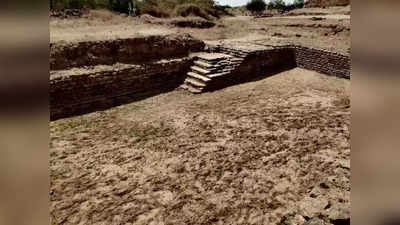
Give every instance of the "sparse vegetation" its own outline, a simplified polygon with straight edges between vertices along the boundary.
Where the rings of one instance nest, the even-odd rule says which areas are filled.
[[[84,8],[93,9],[107,9],[121,13],[129,14],[129,4],[132,3],[136,7],[135,12],[140,12],[140,14],[148,14],[152,16],[166,18],[164,17],[183,16],[183,17],[190,16],[197,16],[209,20],[213,18],[218,18],[222,15],[231,15],[227,12],[228,6],[220,6],[213,1],[215,0],[144,0],[140,1],[136,0],[50,0],[50,6],[52,10],[73,9],[80,9]]]
[[[285,8],[286,6],[284,1],[282,0],[273,0],[269,2],[268,7],[269,10],[273,9],[277,9],[281,10]]]
[[[193,4],[183,4],[181,5],[177,5],[174,10],[174,15],[179,16],[185,17],[190,16],[197,16],[206,19],[210,19],[210,17],[208,13],[203,9],[197,5]]]
[[[264,11],[265,10],[267,5],[266,4],[264,0],[251,0],[251,1],[247,3],[246,8],[254,14],[258,14]]]
[[[282,0],[272,0],[268,5],[268,9],[271,10],[271,9],[275,9],[283,11],[289,11],[298,8],[303,8],[304,6],[304,0],[296,0],[291,4],[287,4]]]

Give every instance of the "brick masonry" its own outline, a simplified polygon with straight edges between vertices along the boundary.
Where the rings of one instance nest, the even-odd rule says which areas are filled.
[[[112,67],[98,71],[88,70],[80,73],[79,75],[71,73],[69,74],[62,71],[57,71],[52,73],[50,79],[50,119],[54,120],[67,117],[105,109],[148,97],[175,89],[183,82],[186,72],[192,64],[192,59],[188,58],[184,58],[167,61],[163,61],[145,65],[126,65],[122,68],[116,69]]]
[[[293,45],[274,46],[251,44],[246,43],[240,47],[221,45],[208,46],[209,52],[218,52],[234,56],[239,58],[243,58],[243,62],[233,71],[227,76],[219,77],[219,79],[214,79],[209,84],[207,90],[213,90],[248,81],[274,74],[278,72],[298,67],[319,72],[327,75],[350,79],[350,56],[325,50]]]
[[[261,50],[250,52],[244,55],[243,62],[232,71],[229,75],[225,76],[219,77],[212,82],[209,87],[209,90],[214,90],[237,84],[254,80],[259,78],[268,76],[286,70],[291,69],[296,67],[295,61],[293,60],[294,56],[293,52],[289,49],[280,49],[268,48],[270,49]],[[227,50],[223,52],[228,53]]]
[[[324,50],[310,48],[298,46],[293,47],[295,53],[295,57],[296,65],[301,68],[312,70],[325,74],[338,77],[350,79],[351,66],[350,57],[351,56],[338,53],[328,51]]]
[[[76,67],[102,65],[112,65],[116,63],[139,64],[153,62],[163,59],[170,59],[184,57],[188,56],[192,52],[198,52],[203,50],[205,45],[202,41],[193,38],[189,35],[153,35],[155,36],[138,37],[122,39],[98,41],[71,43],[50,43],[50,70],[62,70]]]
[[[350,79],[351,67],[351,62],[350,55],[335,52],[296,45],[285,45],[281,46],[263,46],[266,48],[248,50],[240,49],[232,49],[232,47],[210,46],[210,52],[220,52],[246,58],[243,64],[244,67],[248,67],[248,70],[255,70],[255,72],[262,72],[266,69],[281,67],[293,68],[293,66],[316,71],[328,75]]]
[[[190,56],[178,59],[157,61],[143,65],[124,64],[120,67],[116,66],[98,66],[91,69],[82,69],[78,72],[67,70],[52,71],[50,78],[50,104],[51,120],[53,120],[105,109],[148,97],[175,89],[183,83],[190,68],[193,64],[193,60]],[[289,45],[285,46],[265,46],[259,49],[251,50],[236,49],[231,47],[225,48],[210,47],[209,52],[220,52],[244,58],[241,64],[227,75],[213,80],[207,90],[213,90],[274,74],[278,72],[297,67],[315,71],[329,75],[350,79],[350,56],[342,54],[299,46]]]

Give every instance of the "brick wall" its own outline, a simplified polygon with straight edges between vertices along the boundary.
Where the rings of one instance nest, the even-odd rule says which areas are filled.
[[[261,76],[265,76],[267,73],[279,70],[285,70],[295,68],[296,66],[294,59],[294,55],[292,49],[282,48],[274,48],[266,50],[247,55],[242,64],[234,73],[236,73],[238,77],[248,78]]]
[[[291,69],[296,67],[293,51],[290,49],[285,49],[272,49],[260,51],[252,52],[248,53],[244,58],[243,62],[233,71],[232,71],[230,75],[221,77],[220,79],[213,79],[212,84],[210,84],[210,90],[220,89],[225,87],[266,77],[267,76],[272,75],[285,70]]]
[[[298,46],[294,46],[295,58],[297,66],[304,69],[313,70],[325,74],[338,77],[350,79],[351,65],[350,60],[350,56],[318,49],[314,49],[305,47]]]
[[[50,43],[50,70],[60,70],[77,67],[100,65],[112,65],[116,63],[139,64],[153,62],[158,60],[185,57],[189,55],[189,53],[203,51],[205,45],[202,41],[195,39],[188,35],[165,35],[159,36],[156,35],[152,36],[140,37],[112,40],[71,43]]]
[[[95,69],[84,71],[77,75],[76,72],[60,71],[52,72],[50,79],[50,118],[53,120],[109,108],[115,106],[175,89],[182,83],[188,70],[192,63],[191,58],[183,58],[174,60],[159,62],[140,66],[138,65],[126,65],[122,68],[116,69],[112,67],[109,69]]]
[[[90,69],[80,68],[69,70],[52,71],[50,78],[50,104],[51,120],[72,116],[104,109],[123,104],[175,89],[182,84],[192,63],[192,59],[186,57],[181,59],[165,60],[143,65],[121,64],[123,66],[96,66]],[[279,46],[256,51],[236,52],[238,57],[241,53],[245,60],[228,76],[224,76],[215,80],[209,89],[216,89],[256,79],[277,73],[297,66],[306,69],[338,77],[350,78],[350,57],[342,54],[299,46]]]
[[[245,76],[258,76],[264,72],[282,69],[290,69],[297,66],[298,67],[319,72],[325,74],[350,79],[351,67],[351,63],[350,56],[343,54],[320,49],[316,49],[312,48],[295,45],[286,45],[282,46],[270,46],[270,49],[258,50],[253,51],[240,49],[232,49],[228,47],[214,46],[208,46],[209,52],[219,52],[234,55],[238,57],[245,57],[246,59],[241,68],[241,74]],[[239,71],[238,75],[241,76]]]

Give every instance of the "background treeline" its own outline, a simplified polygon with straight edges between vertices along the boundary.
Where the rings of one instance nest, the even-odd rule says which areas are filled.
[[[194,15],[195,16],[199,16],[206,19],[210,19],[214,17],[218,18],[224,14],[229,14],[226,9],[231,7],[218,5],[214,0],[134,0],[141,14],[148,14],[157,17],[184,16]],[[130,0],[50,0],[51,9],[61,10],[59,9],[80,9],[84,8],[95,9],[107,9],[118,12],[125,13],[128,8],[128,4]]]
[[[288,11],[291,10],[298,8],[303,8],[304,6],[304,0],[296,0],[292,3],[291,4],[287,4],[282,0],[272,0],[267,4],[267,8],[270,9],[275,9]]]
[[[292,3],[291,4],[287,4],[282,0],[270,0],[268,4],[263,0],[250,0],[246,5],[246,9],[250,11],[254,14],[259,14],[265,11],[266,9],[273,10],[273,9],[281,11],[289,11],[298,8],[303,8],[304,6],[304,0],[296,0]]]

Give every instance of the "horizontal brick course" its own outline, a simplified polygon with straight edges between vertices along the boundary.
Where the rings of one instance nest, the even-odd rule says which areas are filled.
[[[192,58],[186,57],[180,59],[166,60],[140,65],[125,64],[109,66],[96,66],[90,69],[79,68],[65,71],[52,71],[50,78],[50,104],[51,120],[82,114],[108,108],[175,89],[182,84],[193,63]],[[329,75],[350,79],[350,56],[324,50],[292,45],[285,46],[273,46],[260,50],[248,51],[240,49],[209,47],[210,51],[234,54],[243,58],[239,66],[234,66],[229,75],[214,79],[208,88],[212,90],[220,88],[273,74],[277,72],[297,67],[315,71]]]
[[[89,70],[78,75],[74,74],[65,74],[54,72],[50,78],[50,116],[52,120],[108,108],[132,101],[175,89],[182,83],[186,72],[192,64],[191,58],[184,58],[165,62],[161,62],[150,64],[143,66],[131,65],[119,70],[114,70],[98,71],[92,72]]]
[[[183,57],[187,57],[190,52],[198,52],[203,50],[205,45],[202,41],[195,39],[188,35],[153,35],[155,36],[137,37],[113,40],[79,42],[77,43],[50,43],[50,70],[60,70],[77,67],[100,65],[112,65],[116,63],[138,64],[151,62],[163,59],[167,59]]]
[[[296,64],[298,67],[319,72],[325,74],[338,77],[350,79],[351,67],[350,56],[324,50],[310,48],[306,47],[298,46],[294,46],[294,49]]]

